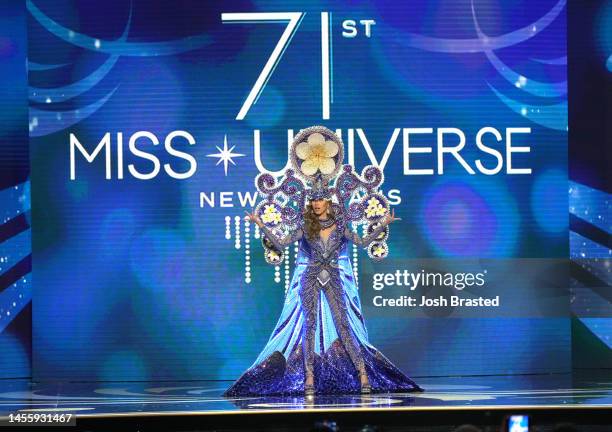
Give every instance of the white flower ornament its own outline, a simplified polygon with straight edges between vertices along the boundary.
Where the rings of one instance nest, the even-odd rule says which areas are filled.
[[[306,141],[299,143],[295,149],[296,155],[303,161],[300,166],[300,170],[307,176],[311,176],[315,174],[319,171],[325,175],[333,174],[336,164],[333,158],[339,153],[339,147],[337,143],[330,140],[326,140],[323,134],[316,132],[309,135]]]
[[[268,259],[271,263],[275,263],[280,262],[281,256],[275,251],[270,249],[266,251],[266,255]]]

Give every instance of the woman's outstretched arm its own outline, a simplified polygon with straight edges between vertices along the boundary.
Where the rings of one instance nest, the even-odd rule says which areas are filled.
[[[286,246],[292,243],[301,239],[303,234],[303,230],[299,228],[293,231],[281,238],[275,235],[269,228],[263,224],[259,226],[261,230],[264,234],[273,244],[277,250],[281,251]]]
[[[401,220],[401,218],[395,218],[393,209],[392,212],[387,214],[383,219],[378,227],[369,234],[362,237],[348,228],[349,227],[345,227],[344,231],[344,235],[347,240],[351,241],[355,244],[362,247],[366,247],[376,239],[383,231],[386,227],[388,225],[394,221]]]

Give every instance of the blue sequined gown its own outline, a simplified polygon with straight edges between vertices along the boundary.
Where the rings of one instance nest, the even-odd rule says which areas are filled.
[[[280,240],[265,227],[261,230],[279,251],[295,241],[300,241],[296,266],[280,317],[266,345],[252,366],[225,392],[225,396],[304,395],[305,370],[314,373],[315,394],[344,394],[360,392],[359,370],[365,366],[373,392],[398,392],[423,391],[418,385],[405,375],[368,342],[367,334],[348,252],[350,242],[365,247],[382,232],[383,226],[362,238],[337,221],[336,226],[325,241],[321,238],[309,240],[302,229],[298,229]]]

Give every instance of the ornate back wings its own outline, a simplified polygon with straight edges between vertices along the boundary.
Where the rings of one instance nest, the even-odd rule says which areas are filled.
[[[292,168],[286,170],[284,176],[277,181],[271,174],[263,173],[257,176],[255,183],[258,191],[264,198],[257,206],[255,211],[265,225],[276,235],[281,238],[301,227],[307,199],[331,199],[337,216],[343,225],[351,223],[354,228],[365,223],[368,234],[378,227],[381,220],[389,211],[389,203],[384,194],[378,189],[384,180],[382,171],[377,167],[370,165],[365,167],[359,176],[350,165],[342,165],[344,147],[341,137],[326,127],[320,126],[314,126],[301,130],[296,136],[290,148],[289,156]],[[367,248],[369,256],[375,259],[384,259],[388,254],[387,240],[389,231],[388,225]],[[262,240],[265,250],[266,261],[277,266],[284,259],[284,252],[275,249],[271,242],[263,236]]]
[[[341,172],[332,182],[328,190],[336,213],[344,225],[350,223],[354,226],[366,225],[366,233],[372,232],[389,210],[388,198],[378,189],[384,180],[382,171],[377,167],[370,165],[365,167],[359,176],[350,165],[343,165]],[[294,169],[287,169],[284,176],[277,181],[273,176],[267,173],[260,174],[255,181],[257,189],[263,200],[256,206],[255,211],[265,225],[281,239],[301,226],[310,186],[297,176]],[[389,233],[389,226],[367,247],[369,256],[375,259],[384,259],[388,254],[387,240]],[[284,260],[284,252],[276,249],[268,239],[262,237],[267,263],[277,265]]]

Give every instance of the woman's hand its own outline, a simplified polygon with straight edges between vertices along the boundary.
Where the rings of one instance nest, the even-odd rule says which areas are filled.
[[[388,225],[393,222],[401,220],[401,218],[396,218],[394,213],[394,209],[392,209],[390,213],[389,211],[385,216],[382,221],[383,225]]]
[[[260,218],[257,215],[253,209],[250,214],[248,211],[245,211],[245,213],[247,217],[247,219],[253,222],[259,226],[260,228],[264,225]]]

